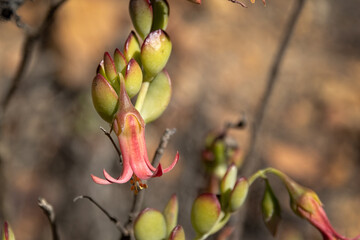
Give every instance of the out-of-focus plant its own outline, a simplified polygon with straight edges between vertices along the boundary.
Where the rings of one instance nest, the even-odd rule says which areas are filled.
[[[15,240],[15,236],[12,230],[12,229],[8,223],[8,222],[5,221],[3,226],[2,233],[2,240]]]
[[[244,7],[247,7],[245,4],[237,0],[228,0],[228,1],[239,4]],[[187,0],[189,1],[197,4],[201,4],[201,0]],[[266,5],[266,0],[262,0],[262,1],[264,5],[265,7]],[[252,2],[250,3],[255,3],[255,0],[249,0]]]

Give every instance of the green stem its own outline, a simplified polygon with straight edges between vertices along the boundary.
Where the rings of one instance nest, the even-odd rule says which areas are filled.
[[[144,103],[145,98],[147,94],[149,88],[149,84],[151,83],[148,82],[143,82],[143,84],[142,85],[139,93],[137,99],[135,106],[136,109],[140,112]]]
[[[270,168],[267,168],[259,170],[250,177],[248,181],[249,183],[249,187],[257,178],[261,177],[262,178],[267,178],[266,174],[269,173],[271,173],[275,175],[280,178],[283,182],[285,182],[287,177],[285,174],[278,170],[274,168],[268,167]]]
[[[260,177],[262,178],[266,178],[266,175],[267,169],[263,169],[259,170],[252,175],[248,180],[249,186],[250,187],[253,182]]]
[[[224,226],[229,220],[231,216],[231,213],[228,212],[219,217],[219,221],[216,223],[214,225],[210,231],[200,236],[198,236],[193,240],[202,240],[206,239],[206,238],[220,230],[220,229],[224,227]]]

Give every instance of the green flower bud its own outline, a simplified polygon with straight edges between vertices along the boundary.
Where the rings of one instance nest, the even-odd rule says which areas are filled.
[[[276,197],[273,192],[268,180],[265,180],[266,185],[264,193],[261,204],[262,210],[262,215],[266,226],[273,236],[275,236],[277,231],[277,229],[281,219],[280,213],[281,213],[280,205]]]
[[[120,85],[117,72],[115,67],[114,62],[112,58],[108,52],[105,52],[104,57],[104,67],[107,78],[106,78],[118,94],[120,87]]]
[[[164,112],[168,105],[170,101],[172,91],[171,88],[171,82],[168,74],[165,70],[160,72],[150,84],[142,107],[140,111],[139,111],[145,122],[148,123],[156,119]]]
[[[220,185],[220,190],[221,194],[223,194],[232,191],[235,185],[237,177],[237,169],[235,165],[231,165],[228,169],[226,173],[222,179]]]
[[[121,52],[119,49],[116,49],[114,53],[114,62],[116,70],[119,73],[123,73],[121,74],[125,75],[125,73],[127,62],[125,57]]]
[[[134,230],[135,238],[138,240],[157,240],[164,239],[167,237],[166,232],[166,224],[165,219],[162,213],[157,210],[149,208],[146,208],[139,214],[134,223]]]
[[[165,217],[167,228],[167,235],[169,235],[177,224],[178,212],[178,201],[176,195],[174,194],[169,201],[166,206],[163,212],[163,213]]]
[[[237,176],[237,169],[235,165],[231,165],[227,170],[227,171],[221,181],[220,184],[221,202],[223,210],[224,209],[226,209],[228,205],[229,199],[231,192],[233,189],[236,182]]]
[[[172,48],[172,44],[168,35],[164,31],[160,29],[152,32],[147,36],[141,48],[141,60],[146,77],[145,79],[150,80],[160,72],[162,71],[166,64],[170,56]]]
[[[2,233],[2,240],[15,240],[15,237],[13,232],[9,224],[5,220]]]
[[[151,29],[152,24],[153,20],[153,12],[152,7],[149,0],[130,0],[129,9],[131,19],[134,26],[137,32],[142,39],[144,39],[146,35],[148,35]]]
[[[138,63],[133,59],[131,59],[127,66],[125,76],[125,85],[127,93],[128,94],[130,98],[134,97],[139,91],[141,87],[143,79],[143,76],[142,71]]]
[[[243,204],[247,196],[249,187],[248,181],[244,178],[239,178],[241,179],[238,179],[231,193],[230,194],[229,207],[229,211],[233,212],[239,209]]]
[[[208,193],[204,193],[206,194],[202,194],[196,198],[193,204],[191,214],[191,219],[192,225],[195,230],[199,235],[203,235],[209,232],[216,224],[221,215],[221,207],[216,195]]]
[[[140,50],[141,52],[140,45],[138,39],[133,31],[131,31],[125,43],[124,48],[124,55],[127,62],[129,62],[133,57],[139,64],[141,63]]]
[[[99,64],[96,72],[97,74],[101,74],[106,80],[107,78],[105,71],[104,65],[104,61],[102,60]]]
[[[171,232],[169,237],[168,240],[183,240],[187,239],[185,237],[185,233],[183,227],[179,225],[177,225]]]
[[[101,74],[97,74],[97,75],[94,79],[92,85],[92,98],[94,106],[101,118],[110,123],[112,122],[117,111],[118,107],[118,95],[110,84]]]
[[[169,5],[167,1],[165,0],[151,0],[151,2],[153,9],[153,16],[152,31],[160,29],[165,30],[166,30],[167,24],[168,24],[169,12]]]

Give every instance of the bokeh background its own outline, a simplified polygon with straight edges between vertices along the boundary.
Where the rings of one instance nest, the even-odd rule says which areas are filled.
[[[9,220],[18,240],[35,240],[50,239],[51,235],[47,220],[37,205],[38,196],[44,197],[55,207],[61,239],[118,239],[119,233],[113,224],[96,208],[87,201],[72,202],[77,195],[90,195],[124,223],[127,219],[132,197],[129,184],[100,186],[91,182],[90,173],[100,175],[104,167],[114,175],[120,172],[116,152],[98,126],[108,127],[95,112],[91,102],[90,87],[97,65],[105,51],[113,52],[115,48],[122,48],[132,27],[127,9],[128,0],[68,0],[58,11],[50,32],[37,45],[28,70],[5,114],[0,138],[1,168],[0,221]],[[294,32],[265,115],[263,127],[259,137],[259,148],[266,166],[278,167],[299,182],[315,190],[323,201],[331,221],[339,233],[352,237],[360,233],[360,92],[360,1],[317,0],[307,1]],[[282,0],[268,1],[265,8],[259,0],[245,8],[225,0],[203,0],[203,5],[196,5],[184,0],[170,0],[171,11],[168,31],[173,43],[173,50],[167,69],[173,81],[173,96],[169,106],[160,119],[146,126],[146,135],[150,157],[155,150],[165,128],[176,128],[177,132],[172,138],[162,160],[164,166],[169,164],[178,150],[182,158],[172,172],[150,182],[144,205],[162,210],[172,194],[176,193],[180,201],[179,223],[184,225],[188,239],[195,237],[190,222],[191,204],[205,183],[200,155],[206,134],[212,130],[221,128],[225,122],[238,120],[244,112],[251,123],[259,103],[274,55],[295,1]],[[0,26],[0,97],[4,96],[21,58],[24,31],[13,22],[1,21]],[[288,198],[284,189],[280,186],[276,191],[285,210],[277,238],[287,240],[321,239],[320,234],[306,222],[299,219],[288,210]],[[260,181],[250,195],[250,201],[243,239],[272,239],[261,220],[259,204],[262,186]],[[46,0],[26,1],[17,11],[23,22],[35,29],[42,21],[50,3]],[[248,148],[249,128],[230,132],[245,152]]]

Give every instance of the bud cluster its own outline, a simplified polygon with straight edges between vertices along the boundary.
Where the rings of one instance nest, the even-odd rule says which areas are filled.
[[[97,112],[103,119],[111,124],[114,120],[116,114],[119,110],[119,102],[120,82],[124,80],[126,91],[130,99],[136,98],[135,108],[140,114],[146,123],[153,121],[161,115],[169,103],[171,95],[171,83],[170,78],[167,72],[164,68],[166,65],[170,56],[172,48],[172,44],[168,35],[165,31],[167,25],[169,13],[169,6],[166,0],[131,0],[129,6],[130,15],[134,26],[138,34],[143,41],[141,45],[135,32],[132,31],[126,41],[122,52],[116,48],[112,57],[107,51],[97,69],[96,76],[93,81],[92,88],[92,96],[94,105]]]
[[[149,208],[144,209],[137,217],[134,223],[134,235],[137,240],[161,239],[174,240],[185,240],[185,233],[181,225],[177,225],[178,211],[178,200],[176,196],[177,195],[173,195],[162,212],[155,209]]]

